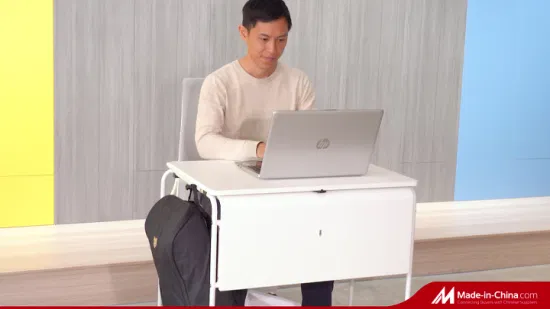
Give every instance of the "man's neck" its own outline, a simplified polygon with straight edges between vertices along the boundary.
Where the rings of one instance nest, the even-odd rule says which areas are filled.
[[[266,78],[273,74],[276,69],[276,66],[267,70],[262,69],[257,66],[251,58],[248,55],[238,60],[242,68],[249,74],[254,77],[259,79]]]

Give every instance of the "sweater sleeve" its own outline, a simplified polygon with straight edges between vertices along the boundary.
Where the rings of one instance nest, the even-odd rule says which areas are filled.
[[[212,160],[216,159],[220,160],[241,161],[257,159],[256,155],[256,151],[259,141],[233,139],[223,136],[222,131],[225,120],[225,107],[227,104],[227,93],[225,88],[221,82],[213,75],[209,75],[204,81],[200,93],[197,111],[197,115],[195,133],[195,140],[198,153],[203,159]]]
[[[316,98],[314,86],[306,74],[302,72],[299,84],[300,85],[298,103],[298,110],[310,110],[315,108],[315,100]]]

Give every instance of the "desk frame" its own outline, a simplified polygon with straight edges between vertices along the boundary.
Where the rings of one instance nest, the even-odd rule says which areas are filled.
[[[211,215],[213,219],[211,227],[211,245],[210,268],[210,279],[209,302],[209,306],[215,306],[215,292],[218,287],[217,282],[217,269],[218,247],[218,229],[221,220],[218,220],[218,199],[216,196],[212,195],[207,192],[203,192],[210,200],[212,207],[212,211]],[[414,248],[414,239],[416,208],[416,193],[414,188],[410,188],[412,192],[413,197],[412,214],[412,228],[410,238],[409,269],[406,275],[405,292],[405,301],[410,297],[411,291],[412,275]],[[166,180],[171,174],[175,180],[175,195],[179,194],[179,190],[180,180],[176,173],[169,168],[163,175],[161,179],[160,198],[164,197],[166,194]],[[355,280],[350,278],[349,297],[348,303],[351,307],[353,303],[353,299]],[[157,305],[162,307],[161,293],[159,284]]]

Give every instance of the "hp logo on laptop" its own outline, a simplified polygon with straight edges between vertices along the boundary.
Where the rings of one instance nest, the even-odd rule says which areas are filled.
[[[318,141],[316,146],[318,150],[319,149],[327,149],[330,145],[330,140],[326,138],[323,138]]]

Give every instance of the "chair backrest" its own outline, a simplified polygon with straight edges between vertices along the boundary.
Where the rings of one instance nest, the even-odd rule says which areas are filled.
[[[199,97],[204,78],[185,78],[182,82],[182,94],[181,117],[178,154],[178,161],[197,160],[201,160],[196,147],[195,138],[195,130],[197,110]]]

